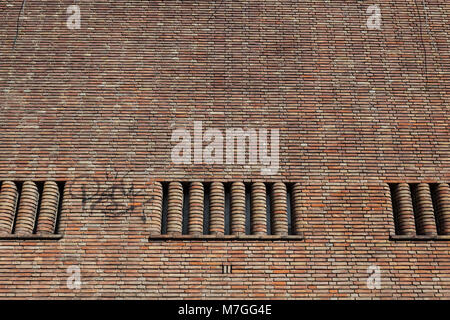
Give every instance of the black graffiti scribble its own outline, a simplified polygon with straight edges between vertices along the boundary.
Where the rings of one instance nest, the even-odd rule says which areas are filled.
[[[17,18],[16,29],[16,34],[14,39],[13,48],[14,50],[15,48],[19,33],[20,25],[21,16],[25,6],[26,0],[22,0],[22,2],[20,10]]]
[[[106,173],[105,179],[94,178],[90,184],[91,188],[88,187],[85,182],[81,184],[81,192],[82,210],[85,211],[87,210],[91,212],[98,210],[104,210],[106,215],[118,216],[135,212],[135,210],[140,208],[141,216],[143,222],[146,222],[147,218],[144,211],[144,207],[147,203],[151,202],[153,198],[152,196],[145,198],[144,190],[141,188],[137,189],[134,182],[128,183],[124,181],[130,173],[129,171],[122,175],[116,171],[114,174]],[[81,194],[74,192],[71,187],[70,192],[72,197],[77,198]],[[88,191],[92,189],[92,193]]]

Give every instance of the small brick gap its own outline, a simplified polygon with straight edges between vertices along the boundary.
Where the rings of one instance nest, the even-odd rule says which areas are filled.
[[[56,181],[59,193],[59,197],[58,206],[56,214],[55,221],[54,234],[59,234],[60,223],[60,219],[63,205],[64,197],[65,186],[66,187],[65,181]]]
[[[224,229],[225,235],[230,235],[231,233],[231,184],[229,183],[224,183],[225,201],[225,210],[224,214],[225,230]]]
[[[13,182],[16,184],[18,195],[15,208],[14,215],[14,219],[13,223],[12,234],[16,233],[15,232],[17,217],[18,213],[18,209],[21,197],[23,182]]]
[[[397,235],[401,235],[401,232],[399,228],[399,220],[398,222],[399,216],[399,209],[394,199],[395,195],[395,188],[397,184],[389,184],[391,199],[391,203],[393,212],[394,220],[395,234]]]
[[[291,198],[292,200],[291,194],[292,196],[292,184],[290,183],[286,183],[287,195],[287,199],[286,197],[287,203],[287,211],[288,229],[288,235],[292,235],[294,234],[293,230],[292,215]]]
[[[44,182],[42,181],[37,181],[35,182],[38,192],[38,200],[35,215],[34,225],[33,229],[32,234],[36,234],[37,230],[38,218],[39,218],[40,210],[42,199],[43,192],[44,186]]]
[[[189,199],[190,195],[189,188],[189,183],[183,182],[182,183],[183,193],[183,197],[182,218],[182,233],[183,235],[187,235],[189,233],[188,229],[189,219]]]
[[[203,183],[204,191],[204,195],[203,224],[203,235],[208,235],[210,230],[210,203],[210,183]]]
[[[271,217],[271,189],[273,188],[273,184],[271,183],[264,183],[266,188],[266,219],[267,231],[267,235],[271,235],[272,234]]]
[[[430,183],[430,189],[432,200],[434,215],[434,217],[436,225],[438,235],[445,235],[440,224],[440,222],[438,218],[438,214],[437,197],[437,191],[436,191],[438,184],[436,183]]]
[[[168,183],[166,182],[162,182],[163,193],[162,210],[161,230],[161,234],[167,234],[168,213]]]
[[[418,204],[417,201],[416,191],[417,187],[418,184],[414,183],[413,184],[409,184],[412,202],[413,209],[414,215],[415,224],[416,232],[417,235],[422,235],[424,234],[420,231],[419,220],[419,213],[420,215],[419,209],[417,205]]]
[[[250,235],[251,233],[251,184],[249,183],[245,183],[245,231],[246,235]]]
[[[222,267],[222,274],[231,274],[232,272],[232,265],[230,264],[223,264]]]

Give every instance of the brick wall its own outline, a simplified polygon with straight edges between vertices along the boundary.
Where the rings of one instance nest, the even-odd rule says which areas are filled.
[[[2,31],[0,35],[0,180],[66,181],[67,194],[58,225],[62,240],[0,240],[0,297],[205,298],[450,298],[450,243],[446,241],[389,241],[394,228],[388,182],[450,182],[449,107],[449,1],[440,0],[418,1],[334,1],[80,1],[81,29],[67,29],[67,9],[74,1],[26,1],[15,46],[16,24],[22,1],[11,0],[0,3]],[[303,186],[303,241],[148,241],[151,225],[148,200],[154,180],[167,181],[275,181],[300,182]],[[202,121],[203,127],[225,129],[231,127],[280,129],[280,166],[277,175],[263,176],[258,165],[174,164],[171,160],[171,135],[175,128],[192,129],[193,121]],[[381,10],[381,30],[367,29],[367,8],[376,3]],[[370,265],[381,267],[381,289],[369,289],[366,282]],[[81,268],[81,289],[67,287],[70,266]],[[233,274],[222,274],[222,264],[232,264]]]

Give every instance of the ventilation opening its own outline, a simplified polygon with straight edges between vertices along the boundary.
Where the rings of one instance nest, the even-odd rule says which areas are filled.
[[[448,184],[444,183],[439,184],[435,183],[427,184],[429,183],[396,183],[389,185],[391,195],[393,215],[394,215],[395,234],[402,236],[420,236],[431,237],[439,235],[450,235],[450,188]]]
[[[202,183],[198,182],[162,182],[163,196],[162,201],[161,234],[183,235],[196,234],[223,236],[234,235],[295,235],[292,213],[292,185],[280,182],[275,183],[209,182]],[[199,201],[203,191],[203,203]],[[203,212],[199,211],[202,204]],[[172,223],[170,230],[168,233],[170,223]],[[172,195],[173,199],[169,199]]]
[[[0,198],[6,200],[5,207],[10,209],[0,212],[0,228],[2,232],[6,237],[11,238],[9,235],[26,238],[31,235],[45,236],[59,233],[59,221],[63,204],[65,183],[64,181],[21,181],[17,182],[9,181],[5,181],[1,183],[2,187],[0,191],[6,194]]]

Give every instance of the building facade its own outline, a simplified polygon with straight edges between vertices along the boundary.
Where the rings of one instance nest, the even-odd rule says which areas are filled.
[[[2,30],[0,37],[0,294],[1,298],[237,298],[297,299],[314,298],[371,299],[450,298],[450,154],[449,105],[450,73],[449,2],[445,0],[407,1],[310,0],[306,1],[28,1],[10,0],[0,4]]]

